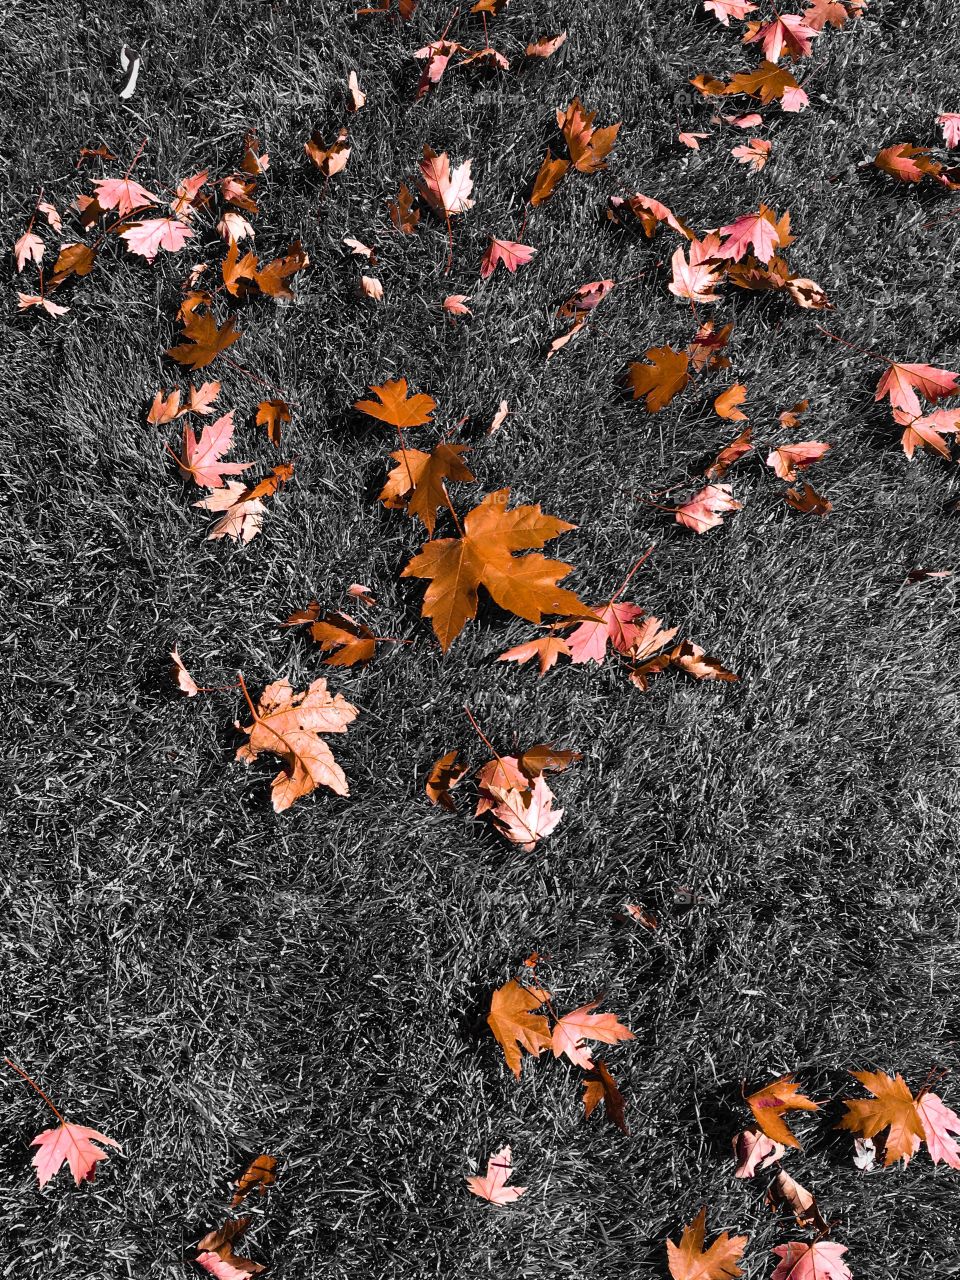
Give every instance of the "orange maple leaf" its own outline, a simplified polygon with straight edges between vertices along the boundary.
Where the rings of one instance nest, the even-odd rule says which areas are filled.
[[[750,1107],[759,1128],[774,1141],[788,1147],[800,1147],[799,1143],[783,1119],[785,1113],[792,1110],[814,1111],[820,1109],[817,1104],[799,1092],[800,1086],[787,1074],[766,1086],[746,1096],[745,1100]]]
[[[667,1239],[668,1266],[672,1280],[732,1280],[742,1274],[738,1263],[749,1240],[747,1236],[731,1236],[725,1231],[710,1246],[708,1250],[704,1250],[706,1211],[705,1205],[693,1222],[684,1227],[679,1244]]]
[[[487,1023],[503,1050],[507,1064],[518,1080],[521,1072],[521,1047],[534,1056],[538,1056],[553,1043],[547,1015],[534,1012],[549,999],[550,993],[545,989],[525,987],[513,979],[493,992]]]

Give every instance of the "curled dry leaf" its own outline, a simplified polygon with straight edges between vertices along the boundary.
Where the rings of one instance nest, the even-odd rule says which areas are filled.
[[[237,1181],[235,1193],[231,1200],[231,1208],[236,1208],[255,1188],[262,1197],[269,1187],[275,1183],[277,1159],[267,1153],[258,1156],[251,1162]]]
[[[567,32],[563,31],[558,35],[552,38],[544,37],[528,43],[525,50],[526,56],[546,59],[556,52],[567,40]]]
[[[432,804],[441,806],[451,812],[455,812],[456,805],[450,794],[464,777],[469,766],[460,760],[458,751],[454,749],[437,760],[431,768],[425,787],[426,794]]]
[[[749,1179],[754,1177],[757,1172],[768,1168],[779,1161],[784,1155],[786,1150],[784,1146],[770,1138],[757,1128],[750,1128],[735,1136],[732,1141],[736,1164],[733,1176],[738,1179]]]
[[[819,1209],[815,1196],[784,1171],[780,1169],[769,1186],[764,1199],[771,1209],[775,1210],[783,1208],[793,1213],[798,1226],[802,1228],[814,1228],[825,1236],[830,1230]]]
[[[315,131],[311,137],[304,145],[304,149],[312,164],[328,179],[345,168],[351,153],[351,149],[348,144],[348,132],[346,128],[341,128],[335,141],[329,146],[325,145],[320,135]]]
[[[340,694],[330,695],[324,678],[317,678],[305,692],[295,693],[287,680],[274,681],[263,690],[256,708],[251,704],[252,722],[245,726],[236,721],[236,726],[249,740],[237,750],[236,757],[249,765],[265,752],[280,756],[284,766],[272,781],[272,801],[274,810],[280,813],[321,784],[340,795],[349,795],[347,779],[321,734],[346,732],[359,711]]]
[[[810,408],[810,402],[807,398],[790,407],[792,408],[782,411],[779,416],[779,421],[782,427],[790,429],[799,426],[799,418]]]
[[[824,516],[832,510],[832,503],[817,492],[809,482],[804,482],[802,489],[792,488],[788,489],[784,495],[785,501],[795,510],[802,514],[812,514]]]
[[[206,1234],[198,1243],[198,1264],[219,1280],[235,1280],[262,1273],[266,1268],[261,1264],[236,1254],[233,1246],[249,1225],[251,1220],[249,1216],[228,1219],[221,1227]]]
[[[466,1179],[469,1191],[499,1207],[515,1201],[525,1194],[527,1188],[523,1187],[506,1185],[513,1172],[511,1147],[505,1146],[488,1160],[486,1174],[482,1176],[470,1176]]]
[[[712,481],[722,480],[729,469],[741,459],[753,451],[752,436],[752,427],[748,426],[737,438],[719,452],[714,460],[704,471],[705,478]]]
[[[598,1059],[592,1068],[585,1074],[583,1101],[585,1116],[588,1120],[599,1103],[603,1101],[608,1122],[626,1135],[630,1135],[625,1117],[623,1096],[612,1075],[602,1059]]]
[[[767,458],[767,465],[773,469],[779,478],[788,481],[797,479],[797,471],[811,465],[820,459],[832,447],[827,443],[816,441],[805,441],[781,446],[771,452]]]
[[[558,109],[556,114],[557,124],[565,139],[573,167],[579,171],[588,174],[594,173],[606,168],[606,159],[613,146],[620,127],[619,123],[601,128],[592,127],[597,112],[587,112],[578,98],[575,98],[564,111]]]
[[[688,240],[696,239],[694,232],[663,203],[642,193],[637,193],[627,198],[612,195],[609,199],[608,218],[619,224],[624,211],[631,213],[640,223],[647,238],[652,238],[659,225],[664,224]]]
[[[193,697],[200,693],[200,688],[184,664],[178,652],[177,646],[174,646],[169,655],[172,664],[171,675],[174,682],[181,691],[188,697]]]

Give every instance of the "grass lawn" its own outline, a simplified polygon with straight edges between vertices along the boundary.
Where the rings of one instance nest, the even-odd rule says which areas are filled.
[[[688,77],[751,69],[760,55],[692,2],[513,3],[489,27],[510,71],[454,70],[419,103],[414,49],[441,35],[451,11],[423,0],[409,25],[331,5],[37,4],[8,6],[0,66],[7,86],[0,186],[5,247],[24,231],[41,185],[61,209],[95,177],[120,174],[148,137],[135,177],[154,191],[202,168],[229,173],[254,127],[271,157],[259,194],[256,252],[273,257],[298,235],[311,257],[291,303],[246,306],[232,355],[296,403],[279,453],[251,419],[266,389],[221,358],[200,376],[222,379],[221,406],[237,410],[237,456],[265,465],[296,455],[298,471],[250,545],[206,541],[207,518],[162,451],[178,432],[144,422],[154,390],[190,384],[164,355],[188,264],[219,259],[215,233],[151,266],[113,245],[89,278],[64,287],[65,318],[17,312],[12,256],[5,261],[2,543],[7,851],[2,887],[2,1043],[70,1115],[123,1143],[92,1186],[35,1185],[28,1142],[49,1120],[39,1099],[8,1073],[0,1093],[0,1274],[81,1280],[188,1276],[197,1239],[223,1218],[229,1181],[261,1150],[281,1158],[279,1185],[253,1211],[248,1251],[279,1279],[665,1276],[664,1239],[709,1203],[708,1229],[750,1234],[745,1275],[769,1277],[772,1245],[801,1236],[753,1184],[733,1181],[730,1138],[747,1120],[739,1088],[791,1071],[826,1110],[796,1125],[804,1146],[784,1166],[818,1195],[857,1280],[960,1274],[957,1174],[927,1157],[869,1176],[853,1168],[851,1137],[834,1131],[853,1068],[899,1071],[918,1089],[933,1066],[957,1068],[959,989],[957,579],[905,582],[912,567],[960,568],[956,467],[927,452],[908,462],[874,390],[882,365],[824,337],[817,324],[892,358],[958,368],[957,200],[930,183],[906,187],[861,164],[897,140],[938,146],[937,113],[960,109],[949,6],[876,0],[861,20],[823,33],[800,68],[812,105],[801,115],[763,109],[771,161],[753,176],[729,154],[751,134],[709,118],[749,104],[699,98]],[[658,543],[627,594],[742,677],[726,685],[665,673],[641,694],[616,666],[559,666],[545,676],[494,659],[535,629],[487,605],[443,658],[420,611],[424,585],[398,576],[423,539],[418,524],[376,502],[393,437],[350,409],[370,384],[399,376],[438,399],[437,424],[413,440],[469,442],[477,484],[457,488],[460,511],[499,487],[577,525],[547,550],[577,566],[566,583],[590,602],[607,599],[639,554]],[[698,317],[735,322],[729,371],[705,374],[656,416],[623,394],[622,372],[650,346],[688,344],[695,322],[666,288],[677,237],[608,223],[606,197],[641,190],[702,231],[766,204],[792,215],[791,267],[827,288],[831,313],[729,288]],[[233,759],[244,707],[236,692],[185,699],[169,683],[166,654],[175,642],[203,684],[331,681],[361,712],[334,750],[351,783],[348,799],[321,790],[277,816],[268,801],[272,759],[246,769]],[[533,949],[562,1009],[600,997],[637,1035],[603,1054],[626,1095],[630,1137],[582,1113],[579,1071],[545,1056],[515,1082],[484,1022],[491,994]],[[554,784],[564,821],[532,854],[511,847],[482,820],[429,807],[422,789],[432,760],[454,747],[486,760],[462,708],[466,703],[501,751],[546,740],[584,753]],[[490,232],[514,240],[546,144],[558,150],[553,111],[578,95],[601,124],[624,121],[606,172],[572,176],[525,222],[532,263],[481,282],[478,265]],[[739,430],[712,413],[714,395],[743,381],[758,451],[727,476],[744,508],[700,538],[648,505],[650,494],[693,474]],[[351,582],[372,586],[379,634],[400,637],[365,668],[326,668],[314,643],[279,623],[312,598],[338,609]],[[473,161],[476,207],[455,221],[451,273],[444,224],[426,212],[415,236],[392,230],[385,204],[415,173],[423,143]],[[794,513],[763,457],[791,437],[832,442],[810,477],[835,508],[825,520]],[[369,97],[350,126],[350,164],[326,183],[302,153],[311,130],[335,138],[351,68]],[[500,1211],[466,1194],[463,1179],[509,1142],[526,1198]],[[559,305],[583,282],[621,281],[566,350],[544,361]],[[377,245],[383,304],[362,299],[344,235]],[[137,93],[123,103],[112,86],[121,41],[145,52]],[[545,63],[522,58],[527,41],[568,29],[567,45]],[[644,903],[661,921],[655,932],[613,918],[625,902]],[[447,293],[469,294],[473,316],[451,324],[439,306]],[[776,415],[805,397],[812,405],[797,432],[782,431]],[[103,144],[120,160],[74,167],[79,148]],[[482,43],[478,19],[459,17],[451,37]],[[696,153],[676,143],[677,128],[712,133]],[[502,398],[512,411],[499,433],[483,434]],[[673,904],[678,884],[705,897],[693,910]],[[949,1075],[939,1092],[960,1107],[960,1081]]]

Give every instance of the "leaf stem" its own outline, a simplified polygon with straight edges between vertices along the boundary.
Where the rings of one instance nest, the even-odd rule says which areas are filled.
[[[66,1120],[62,1114],[47,1095],[40,1087],[26,1072],[10,1059],[5,1056],[3,1060],[15,1072],[37,1093],[55,1115],[62,1125],[66,1125]]]

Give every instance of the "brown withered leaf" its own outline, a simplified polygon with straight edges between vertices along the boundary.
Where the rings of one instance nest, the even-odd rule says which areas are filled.
[[[628,379],[634,399],[645,398],[647,410],[652,413],[660,412],[689,382],[689,358],[686,352],[677,352],[669,346],[647,349],[644,357],[651,363],[643,364],[636,361],[629,366]]]
[[[453,813],[456,809],[456,805],[450,794],[466,774],[469,766],[460,760],[458,751],[454,749],[435,761],[428,776],[425,789],[427,795],[432,804],[441,806]]]
[[[722,480],[731,466],[748,454],[753,451],[752,436],[752,426],[747,426],[737,438],[719,452],[714,460],[704,471],[704,477],[712,481]]]
[[[786,1113],[793,1110],[816,1111],[820,1106],[800,1092],[800,1087],[790,1075],[785,1075],[768,1085],[744,1097],[749,1106],[760,1129],[770,1138],[784,1146],[798,1148],[800,1144],[783,1119]]]
[[[604,1101],[607,1121],[626,1135],[630,1133],[625,1118],[623,1097],[613,1077],[602,1059],[597,1059],[591,1069],[587,1071],[584,1077],[584,1088],[583,1101],[585,1117],[589,1119],[598,1104]]]
[[[562,772],[582,758],[582,753],[567,749],[556,748],[548,744],[537,744],[522,751],[517,758],[517,766],[526,777],[532,780],[547,771]]]
[[[211,312],[194,309],[185,312],[181,304],[182,334],[184,341],[168,349],[166,354],[178,363],[196,370],[204,368],[236,342],[242,334],[236,328],[235,318],[231,316],[222,327],[218,327],[215,319]]]
[[[420,220],[420,211],[414,207],[414,196],[406,184],[401,184],[396,200],[387,202],[389,215],[395,227],[403,233],[408,235],[414,233]]]
[[[45,283],[48,293],[72,276],[84,277],[92,271],[97,256],[95,248],[79,242],[62,245],[52,272]]]
[[[448,506],[449,501],[445,485],[446,480],[469,482],[476,478],[463,461],[463,454],[468,451],[468,446],[447,444],[441,442],[429,453],[410,448],[394,451],[390,456],[397,463],[391,470],[378,497],[388,509],[407,510],[408,514],[420,519],[432,538],[438,511]]]
[[[798,426],[800,416],[809,409],[810,402],[807,398],[793,405],[790,409],[782,411],[779,415],[779,423],[785,428],[794,428]]]
[[[553,667],[561,656],[570,656],[570,651],[565,639],[560,636],[546,635],[521,644],[510,649],[499,655],[499,661],[514,661],[521,665],[534,658],[538,660],[540,677]]]
[[[309,624],[311,637],[328,656],[323,660],[326,665],[349,667],[361,662],[366,662],[374,658],[376,647],[376,636],[366,625],[339,611],[322,615],[318,601],[313,601],[303,610],[296,611],[287,618],[283,625],[290,626]]]
[[[766,1191],[765,1200],[769,1207],[775,1211],[784,1208],[793,1213],[798,1226],[802,1228],[813,1228],[826,1235],[829,1228],[820,1211],[815,1196],[784,1171],[780,1169]]]
[[[429,423],[437,403],[430,395],[419,393],[408,397],[408,386],[405,377],[394,380],[389,380],[382,385],[373,385],[369,388],[379,402],[369,399],[363,399],[354,403],[355,409],[401,430]]]
[[[236,1273],[248,1275],[258,1275],[266,1269],[264,1265],[238,1255],[234,1252],[233,1245],[245,1231],[252,1219],[248,1216],[229,1219],[219,1228],[208,1233],[199,1241],[197,1248],[199,1255],[198,1260],[205,1270],[212,1271],[209,1261],[204,1261],[204,1255],[211,1255],[227,1266],[235,1269]]]
[[[613,146],[620,127],[620,123],[596,129],[592,126],[597,112],[587,112],[578,98],[574,98],[565,111],[557,110],[557,125],[565,138],[573,167],[583,173],[590,174],[606,168],[606,158]]]
[[[570,166],[570,161],[560,157],[554,157],[548,146],[545,158],[535,179],[530,200],[531,205],[535,207],[543,203],[552,196],[558,184],[567,172]]]
[[[735,682],[739,679],[737,675],[727,670],[714,658],[706,654],[702,648],[691,641],[685,640],[671,651],[670,656],[671,665],[675,666],[694,678],[702,680],[716,680],[724,682]]]
[[[331,145],[327,146],[316,130],[303,146],[308,157],[324,176],[329,178],[344,169],[349,159],[351,150],[348,144],[348,132],[346,128],[341,128],[336,139]]]
[[[266,1194],[267,1188],[275,1183],[277,1159],[269,1154],[262,1154],[254,1159],[245,1170],[237,1182],[235,1193],[231,1201],[231,1208],[237,1207],[254,1189],[258,1190],[261,1196]]]
[[[745,402],[747,395],[747,387],[743,384],[736,383],[717,396],[714,401],[714,412],[723,419],[737,421],[747,420],[747,415],[738,407]]]
[[[290,407],[285,400],[266,400],[260,402],[257,407],[256,420],[256,425],[266,427],[268,439],[274,447],[279,447],[282,436],[282,428],[291,421],[291,412]]]
[[[817,492],[809,482],[804,482],[801,488],[791,487],[784,493],[784,500],[795,510],[803,514],[812,514],[820,516],[824,516],[832,510],[832,503]]]

